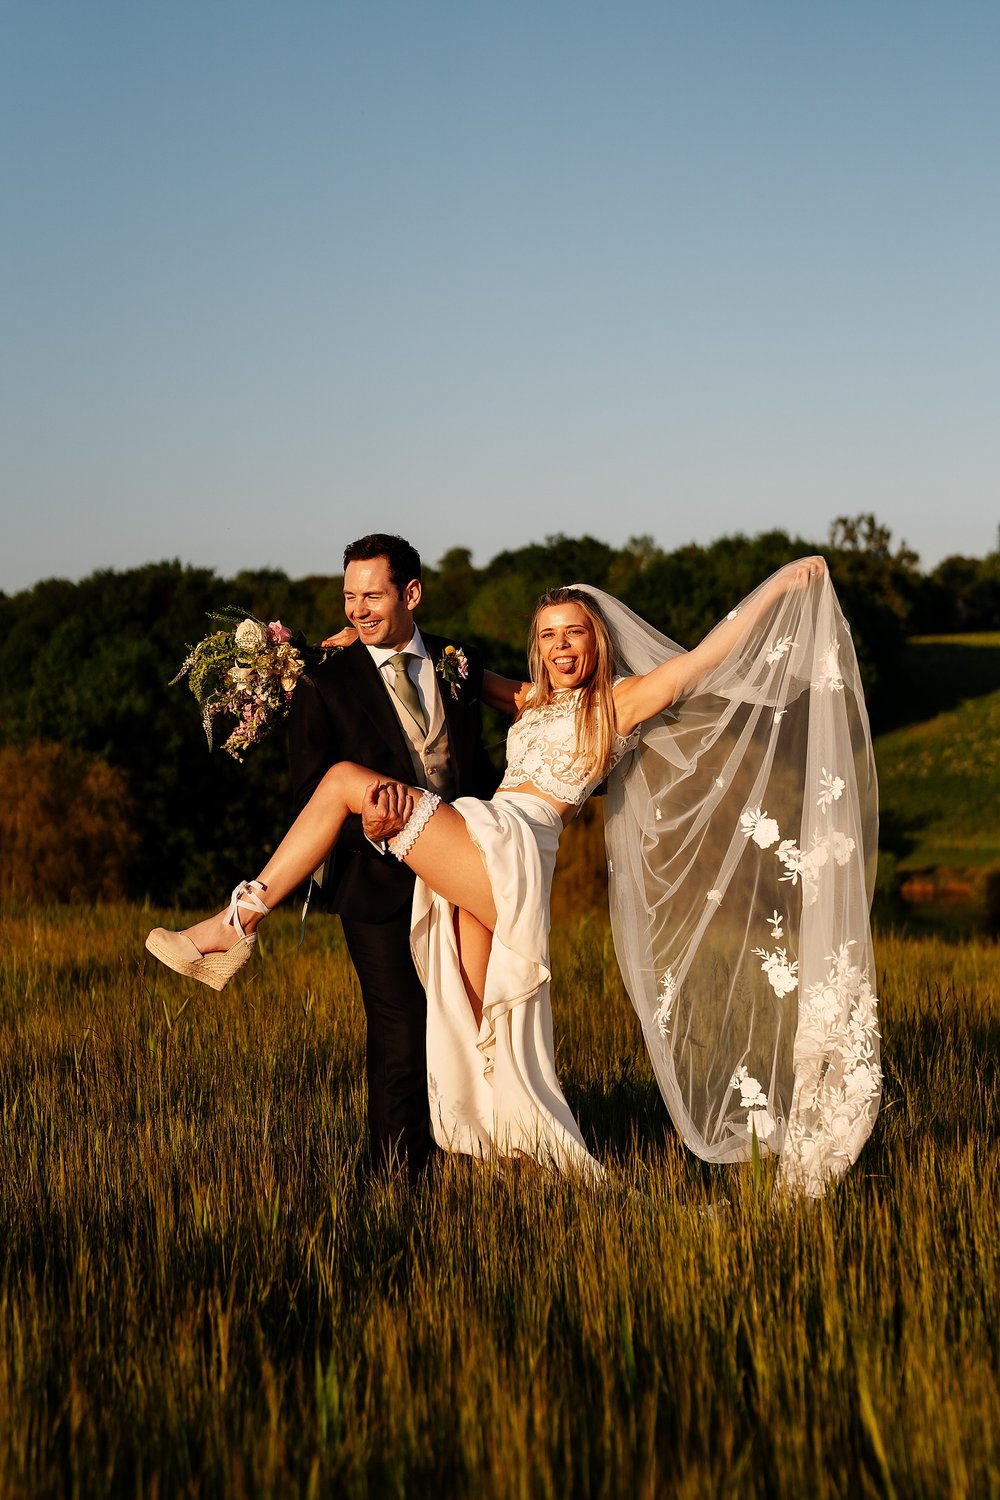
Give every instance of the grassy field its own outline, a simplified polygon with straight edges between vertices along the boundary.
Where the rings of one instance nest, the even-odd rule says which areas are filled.
[[[4,1233],[0,1282],[0,1496],[424,1495],[491,1496],[1000,1496],[1000,1155],[997,1144],[1000,1055],[1000,947],[881,936],[878,946],[888,1082],[876,1133],[849,1179],[821,1205],[769,1208],[768,1181],[703,1167],[674,1140],[618,980],[604,917],[578,917],[553,935],[560,1073],[589,1140],[609,1167],[609,1184],[594,1191],[521,1167],[448,1162],[440,1180],[412,1194],[368,1181],[364,1169],[360,1006],[335,924],[316,920],[301,951],[291,917],[270,923],[249,977],[219,996],[140,963],[142,934],[163,913],[111,909],[5,914],[0,942],[0,1176]]]

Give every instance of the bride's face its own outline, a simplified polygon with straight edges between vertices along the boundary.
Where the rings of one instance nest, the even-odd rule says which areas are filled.
[[[579,603],[566,603],[546,607],[539,614],[536,625],[537,642],[553,689],[580,687],[592,676],[597,664],[597,641],[593,626],[584,608]]]

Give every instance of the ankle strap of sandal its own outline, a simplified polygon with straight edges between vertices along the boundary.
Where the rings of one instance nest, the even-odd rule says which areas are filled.
[[[240,907],[266,916],[271,911],[258,894],[267,888],[261,882],[254,880],[241,882],[234,888],[224,920],[225,924],[232,925],[242,938],[245,934],[237,912]]]

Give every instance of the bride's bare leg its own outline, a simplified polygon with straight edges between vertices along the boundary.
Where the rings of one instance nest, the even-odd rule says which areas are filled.
[[[476,1024],[481,1025],[482,1020],[486,973],[491,951],[493,934],[490,929],[464,909],[456,907],[454,921],[461,976]]]
[[[360,809],[365,790],[376,778],[371,770],[349,762],[340,762],[328,771],[257,877],[264,889],[260,896],[271,911],[317,869],[336,842],[348,814]],[[234,927],[225,922],[225,911],[183,930],[202,953],[227,950],[239,937]],[[238,914],[245,932],[251,933],[262,918],[261,914],[240,908]]]
[[[308,802],[257,877],[263,887],[262,898],[271,910],[308,878],[335,844],[348,814],[361,812],[366,790],[377,780],[370,769],[343,761],[329,770]],[[468,835],[464,819],[444,803],[440,805],[405,860],[438,894],[468,910],[491,931],[495,923],[495,908],[483,861]],[[183,931],[201,953],[229,950],[237,938],[234,927],[226,924],[224,911]],[[257,912],[240,910],[239,915],[245,932],[251,933],[262,918]]]
[[[496,908],[482,855],[469,835],[467,826],[460,813],[446,803],[440,803],[403,860],[434,892],[456,907],[471,914],[491,935],[496,925]]]

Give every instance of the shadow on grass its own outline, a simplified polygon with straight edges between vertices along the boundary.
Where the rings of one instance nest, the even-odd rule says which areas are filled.
[[[885,1074],[884,1109],[886,1133],[896,1139],[901,1131],[906,1137],[926,1139],[939,1146],[952,1147],[971,1140],[992,1141],[1000,1137],[1000,1020],[967,1020],[942,999],[928,996],[928,1008],[916,1017],[895,1023],[884,1042],[883,1065]]]
[[[567,1097],[587,1141],[595,1145],[603,1158],[611,1157],[625,1159],[633,1155],[637,1147],[657,1150],[680,1142],[655,1082],[623,1073],[614,1079],[574,1088],[567,1086]]]

